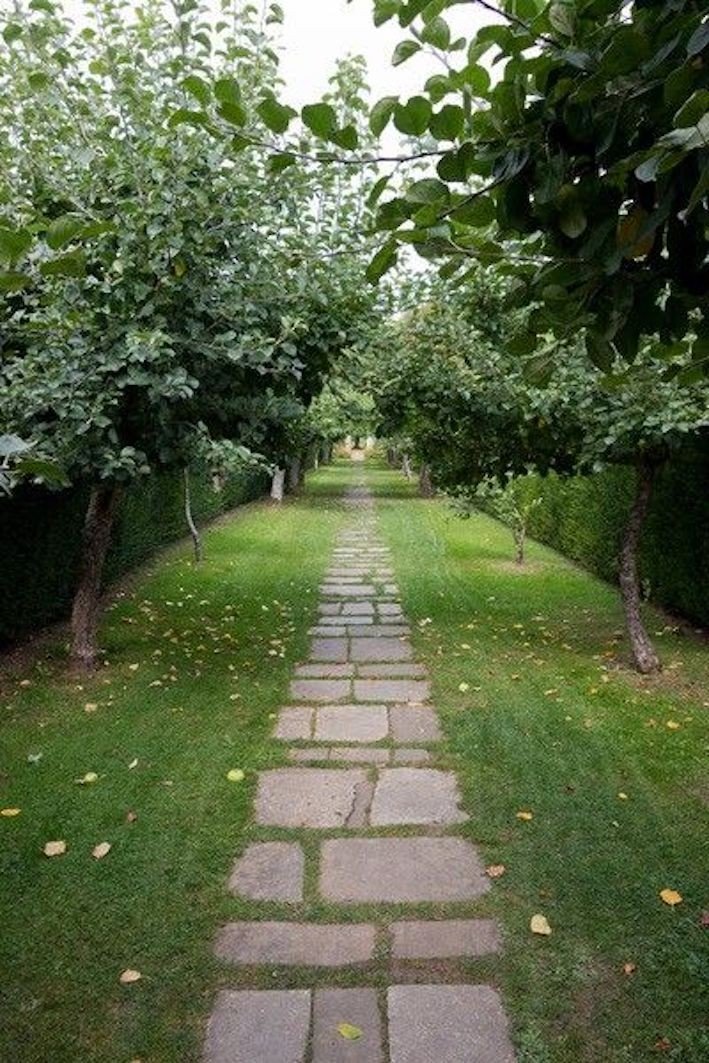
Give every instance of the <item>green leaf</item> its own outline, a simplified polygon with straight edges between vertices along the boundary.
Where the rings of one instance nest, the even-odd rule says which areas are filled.
[[[399,0],[375,0],[374,9],[374,24],[378,27],[388,21],[398,12],[399,6]]]
[[[340,1035],[347,1040],[354,1041],[362,1037],[362,1030],[356,1026],[346,1022],[338,1023],[337,1030]]]
[[[461,107],[454,105],[445,105],[440,111],[432,115],[429,125],[430,133],[438,140],[456,140],[462,132],[464,123],[464,112]]]
[[[387,271],[395,265],[398,259],[398,255],[396,245],[394,241],[388,241],[379,250],[368,265],[366,271],[366,278],[370,284],[376,284]]]
[[[467,225],[475,227],[486,227],[494,221],[496,214],[495,203],[489,195],[482,195],[467,203],[464,203],[451,213],[452,220]]]
[[[301,116],[304,124],[316,136],[322,139],[329,139],[336,128],[337,116],[333,106],[322,102],[313,104],[302,107]]]
[[[180,108],[171,115],[168,121],[168,127],[174,128],[182,124],[188,124],[198,128],[205,128],[209,121],[208,117],[204,112]]]
[[[414,96],[405,105],[397,104],[394,111],[394,124],[399,131],[409,136],[421,136],[426,132],[432,113],[431,104],[427,98],[419,96]]]
[[[475,96],[486,98],[490,87],[490,76],[487,70],[478,64],[474,63],[470,63],[463,70],[454,72],[451,76],[451,82],[456,88],[462,89],[468,86]]]
[[[406,191],[406,199],[411,202],[421,204],[430,204],[447,202],[449,198],[449,191],[446,185],[442,182],[433,178],[427,178],[414,182]]]
[[[687,55],[691,58],[701,53],[709,44],[709,21],[706,21],[697,27],[697,28],[690,38],[687,45]]]
[[[27,229],[11,229],[0,225],[0,259],[12,264],[28,251],[32,243],[32,235]]]
[[[54,276],[77,277],[82,276],[85,271],[85,257],[82,251],[73,251],[45,262],[40,267],[40,271],[43,276]]]
[[[21,37],[23,32],[22,28],[20,24],[11,22],[6,25],[2,31],[2,35],[6,43],[10,44]]]
[[[352,123],[340,130],[336,130],[330,135],[330,139],[338,146],[346,150],[354,150],[358,147],[359,141],[358,134],[356,128],[353,124]]]
[[[431,2],[431,0],[409,0],[409,3],[401,3],[397,4],[399,16],[399,21],[402,27],[410,25],[414,20]]]
[[[388,96],[379,100],[372,108],[369,119],[369,125],[372,132],[375,136],[379,136],[387,126],[391,118],[398,103],[398,97],[394,96]]]
[[[453,91],[453,87],[448,77],[438,74],[429,77],[426,82],[424,88],[430,97],[433,103],[438,103],[449,93]]]
[[[408,39],[399,43],[395,49],[391,61],[393,66],[399,66],[421,50],[421,46],[418,42]]]
[[[247,115],[245,110],[241,104],[232,100],[225,100],[218,106],[218,114],[232,125],[243,126],[247,120]]]
[[[281,104],[273,97],[269,96],[263,99],[256,109],[259,116],[267,127],[273,132],[279,134],[284,133],[288,128],[291,118],[295,116],[296,112],[291,108]]]
[[[202,106],[207,106],[211,98],[211,91],[209,85],[202,79],[196,75],[190,75],[183,80],[182,85],[184,89],[197,99]]]
[[[7,292],[13,292],[18,291],[28,286],[32,283],[31,277],[20,272],[14,271],[0,271],[0,291]]]
[[[674,127],[684,127],[696,125],[709,110],[709,90],[705,89],[699,89],[692,94],[674,116],[673,123]]]
[[[224,103],[225,102],[241,104],[241,92],[238,82],[233,78],[221,78],[215,82],[214,89],[214,95],[217,100]]]
[[[368,208],[373,209],[389,183],[390,175],[385,175],[376,181],[369,194],[366,202]]]
[[[559,226],[562,232],[568,237],[572,239],[576,239],[586,230],[588,222],[587,217],[580,203],[576,199],[571,199],[565,204],[562,209],[559,220]]]
[[[58,250],[76,238],[82,231],[84,227],[84,222],[79,216],[68,214],[55,219],[47,228],[46,237],[47,244],[54,250]]]
[[[445,50],[449,47],[451,40],[451,31],[446,21],[438,15],[427,23],[421,33],[421,40],[439,49]]]
[[[574,14],[573,9],[570,4],[564,3],[552,3],[549,9],[548,16],[551,27],[558,33],[568,37],[572,37],[574,32]]]

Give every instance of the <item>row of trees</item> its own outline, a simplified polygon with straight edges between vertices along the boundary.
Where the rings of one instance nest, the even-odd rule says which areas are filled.
[[[283,15],[276,3],[259,12],[239,0],[223,0],[220,18],[196,0],[147,0],[137,8],[121,0],[91,0],[83,29],[74,27],[51,0],[19,1],[0,29],[0,224],[2,363],[0,370],[0,424],[55,464],[69,482],[91,484],[79,578],[72,616],[72,659],[82,669],[95,666],[102,569],[117,505],[125,486],[160,469],[186,469],[197,456],[226,471],[236,463],[258,460],[274,468],[297,462],[319,429],[309,409],[330,369],[375,314],[375,295],[364,285],[362,263],[342,250],[343,218],[362,211],[363,173],[319,173],[311,168],[274,166],[238,134],[247,112],[271,117],[277,107],[278,59],[270,34]],[[358,62],[341,67],[333,85],[333,104],[356,125],[363,73]],[[231,137],[207,136],[195,108],[210,105]]]

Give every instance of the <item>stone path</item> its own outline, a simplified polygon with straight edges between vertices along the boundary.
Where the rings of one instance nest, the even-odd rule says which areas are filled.
[[[475,847],[455,830],[465,819],[455,774],[435,766],[440,730],[424,668],[414,661],[408,626],[399,602],[388,552],[378,537],[373,501],[362,481],[346,495],[353,517],[339,537],[324,583],[308,661],[298,667],[290,689],[291,702],[280,710],[274,735],[287,744],[291,766],[259,773],[254,821],[272,840],[252,842],[236,861],[228,884],[232,894],[263,904],[268,916],[226,924],[216,936],[215,955],[255,979],[265,969],[277,987],[279,970],[313,971],[306,989],[243,989],[220,992],[207,1028],[205,1063],[514,1063],[514,1054],[500,997],[494,988],[461,980],[461,963],[500,950],[499,932],[494,920],[475,917],[475,901],[491,887]],[[330,905],[340,915],[336,921],[299,922],[297,908],[307,902]],[[361,970],[361,988],[328,987],[328,971]],[[375,988],[367,972],[385,960],[392,975],[388,987]],[[435,906],[436,918],[420,918],[419,905]],[[367,905],[368,918],[358,919],[355,905]]]

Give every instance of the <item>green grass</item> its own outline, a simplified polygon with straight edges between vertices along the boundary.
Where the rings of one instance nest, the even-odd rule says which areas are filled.
[[[640,680],[629,672],[616,592],[534,543],[526,571],[515,570],[509,533],[487,517],[458,521],[441,501],[420,501],[401,476],[373,464],[367,469],[414,632],[417,656],[428,663],[447,736],[439,760],[459,771],[470,821],[456,829],[478,843],[486,863],[504,863],[508,871],[476,906],[415,906],[419,915],[494,914],[505,928],[504,955],[477,961],[389,968],[383,957],[364,971],[232,971],[212,960],[215,928],[232,918],[391,919],[411,909],[363,905],[346,911],[318,900],[311,860],[305,901],[294,909],[236,901],[223,888],[233,857],[255,838],[295,837],[292,832],[256,828],[250,818],[256,770],[281,763],[285,755],[269,737],[273,714],[284,701],[294,663],[304,656],[320,578],[336,531],[346,516],[337,498],[361,471],[340,463],[309,478],[308,493],[280,508],[252,506],[207,533],[207,561],[196,569],[181,546],[138,577],[108,615],[102,639],[111,662],[95,681],[79,684],[64,676],[57,645],[15,671],[0,689],[0,807],[21,806],[21,816],[0,820],[2,1057],[17,1063],[96,1061],[183,1063],[199,1059],[202,1029],[218,986],[386,985],[388,981],[457,977],[500,985],[524,1063],[705,1059],[709,1048],[702,1032],[707,932],[698,926],[706,888],[706,763],[709,674],[706,646],[650,614],[667,667],[659,680]],[[550,939],[532,938],[527,925],[534,912],[544,912],[555,930]],[[66,839],[69,853],[49,860],[40,852],[47,839]],[[664,886],[680,890],[685,901],[672,911],[657,896]],[[123,988],[117,978],[128,966],[143,972],[139,984]],[[92,860],[91,848],[105,839],[114,847],[102,861]],[[224,776],[232,766],[247,770],[244,783],[229,783]],[[313,858],[317,839],[305,831],[299,836]],[[100,774],[90,787],[74,783],[89,770]],[[520,808],[534,811],[528,824],[515,819]],[[621,974],[625,962],[638,964],[634,976]]]

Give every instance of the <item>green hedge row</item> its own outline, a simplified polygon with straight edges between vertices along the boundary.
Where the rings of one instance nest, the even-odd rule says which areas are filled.
[[[15,641],[28,633],[68,614],[78,565],[81,531],[89,490],[80,488],[54,493],[41,489],[23,488],[10,499],[0,499],[0,541],[3,555],[0,573],[0,644]],[[105,580],[107,584],[139,565],[159,548],[188,534],[184,521],[182,474],[175,472],[157,474],[131,486],[123,495],[106,564]],[[252,471],[230,476],[222,491],[216,493],[207,474],[195,471],[191,478],[192,507],[197,522],[204,522],[229,509],[262,495],[268,486],[264,474]]]
[[[675,460],[659,473],[642,541],[640,569],[646,597],[700,624],[709,625],[709,464],[690,454]],[[617,581],[617,560],[623,531],[634,493],[635,471],[628,467],[614,467],[589,476],[561,478],[553,474],[543,478],[535,478],[535,486],[544,500],[532,513],[528,534],[563,553],[606,580]]]

